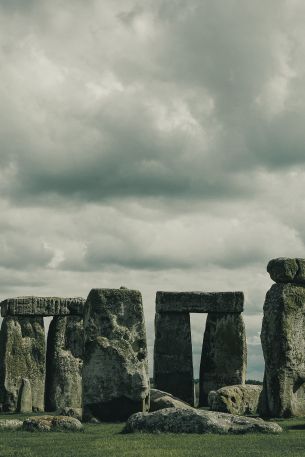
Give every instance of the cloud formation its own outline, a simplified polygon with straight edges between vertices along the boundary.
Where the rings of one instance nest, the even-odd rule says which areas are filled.
[[[1,67],[0,104],[0,189],[1,193],[0,280],[2,297],[28,293],[39,294],[86,295],[91,287],[136,287],[143,291],[149,338],[153,342],[154,293],[157,289],[244,290],[246,294],[246,311],[249,343],[253,350],[249,371],[260,377],[263,365],[257,344],[264,295],[271,283],[265,270],[269,258],[281,256],[304,256],[305,229],[303,187],[305,179],[305,107],[304,102],[305,40],[302,19],[305,7],[300,0],[268,0],[263,3],[238,0],[228,0],[225,4],[210,0],[186,2],[157,0],[89,1],[35,1],[15,1],[0,1],[0,61]],[[203,329],[194,322],[194,353],[200,351]]]

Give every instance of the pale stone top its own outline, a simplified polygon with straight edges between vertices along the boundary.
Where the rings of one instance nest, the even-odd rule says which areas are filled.
[[[59,315],[63,316],[68,315],[82,315],[85,301],[85,299],[79,297],[73,298],[51,297],[44,297],[27,296],[23,297],[10,298],[5,300],[0,303],[1,309],[1,317],[12,316],[52,316]]]
[[[242,313],[244,306],[244,296],[243,292],[195,292],[197,291],[189,292],[170,292],[158,291],[156,295],[156,313],[171,312],[207,313]]]

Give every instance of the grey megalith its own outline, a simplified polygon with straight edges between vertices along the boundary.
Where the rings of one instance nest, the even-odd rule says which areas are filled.
[[[84,332],[85,338],[83,376],[83,416],[86,421],[93,417],[102,420],[119,420],[125,419],[135,412],[140,411],[146,411],[149,407],[149,384],[146,334],[141,292],[122,288],[120,289],[92,289],[88,296],[85,306],[84,319]]]
[[[27,378],[26,389],[31,390],[33,411],[44,411],[45,373],[45,335],[43,317],[7,317],[3,319],[0,335],[0,402],[4,411],[14,412],[20,410],[20,402],[25,400],[24,383]]]
[[[208,391],[217,389],[229,383],[238,384],[243,383],[245,379],[246,361],[246,343],[245,330],[242,315],[244,300],[243,292],[169,292],[159,291],[156,296],[155,338],[154,357],[154,382],[157,389],[163,390],[193,405],[194,399],[192,348],[189,312],[204,313],[208,312],[207,327],[203,344],[201,368],[201,404],[207,404]]]
[[[154,388],[167,392],[180,399],[192,405],[194,404],[194,388],[193,371],[192,348],[190,317],[189,313],[156,313],[155,320],[154,370]]]
[[[304,259],[289,259],[281,258],[272,260],[268,265],[268,271],[272,278],[281,282],[273,285],[266,295],[264,306],[264,315],[262,325],[261,338],[265,364],[264,384],[260,409],[260,415],[269,417],[305,416],[305,287],[301,285],[304,270],[299,266],[304,264]]]
[[[82,408],[82,382],[83,350],[83,320],[81,316],[55,316],[51,322],[49,329],[47,345],[46,366],[46,393],[45,397],[46,411],[55,411],[67,407],[77,409]]]
[[[209,313],[207,318],[205,331],[203,341],[200,368],[199,395],[199,406],[208,406],[208,396],[210,391],[217,390],[225,386],[245,383],[247,363],[247,349],[245,327],[242,315],[237,313],[233,314],[225,313]]]

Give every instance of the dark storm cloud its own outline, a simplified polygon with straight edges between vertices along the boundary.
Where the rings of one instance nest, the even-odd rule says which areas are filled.
[[[77,1],[73,9],[69,1],[63,9],[53,8],[45,2],[26,19],[11,41],[7,37],[2,56],[8,67],[3,77],[7,87],[2,90],[2,147],[1,162],[6,172],[3,193],[16,202],[46,202],[47,195],[83,201],[141,197],[220,199],[243,198],[256,194],[255,172],[263,168],[270,169],[304,166],[305,157],[303,153],[305,109],[297,101],[297,92],[302,90],[298,82],[303,73],[296,60],[302,53],[298,39],[290,28],[291,16],[286,2],[279,2],[275,17],[273,1],[266,2],[263,7],[247,2],[232,1],[225,8],[216,2],[194,2],[190,5],[178,2],[171,5],[161,1],[142,5],[129,1],[124,5],[107,3],[105,19],[100,15],[99,3],[91,2],[86,7],[85,21],[79,21],[84,7]],[[77,37],[65,41],[65,47],[58,46],[60,37],[65,38],[73,23],[79,25],[78,38],[83,44],[75,47]],[[16,25],[22,22],[23,11],[14,4],[19,13]],[[46,34],[40,27],[39,22],[44,23]],[[63,57],[62,49],[71,52]],[[121,39],[119,48],[114,40]]]

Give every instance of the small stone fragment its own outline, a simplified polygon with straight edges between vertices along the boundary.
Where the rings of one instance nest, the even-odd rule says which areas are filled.
[[[211,411],[216,411],[238,415],[242,415],[257,414],[259,402],[262,391],[262,386],[256,385],[235,385],[221,388],[220,390],[210,392],[208,400]]]
[[[65,407],[57,411],[57,415],[62,416],[66,416],[73,417],[81,421],[82,419],[82,410],[81,408],[77,408]]]
[[[266,422],[260,419],[238,416],[222,413],[193,409],[189,410],[169,408],[149,413],[137,413],[132,415],[128,420],[123,431],[127,433],[143,432],[150,433],[189,433],[204,434],[208,433],[219,434],[235,434],[258,433],[278,433],[282,432],[282,428],[278,424],[271,422]]]

